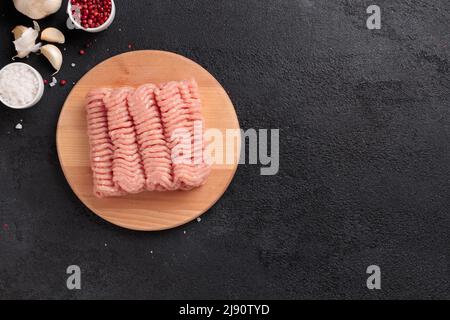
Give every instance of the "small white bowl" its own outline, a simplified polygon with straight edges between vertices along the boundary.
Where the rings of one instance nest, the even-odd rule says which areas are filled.
[[[112,23],[115,17],[116,11],[116,7],[114,1],[115,0],[111,0],[112,7],[111,9],[111,13],[109,17],[105,22],[105,23],[100,26],[96,28],[85,28],[78,23],[74,18],[72,14],[72,5],[70,0],[68,2],[67,12],[69,16],[71,22],[72,22],[76,29],[84,30],[84,31],[92,33],[97,33],[105,30],[109,28],[109,27]]]
[[[0,70],[0,73],[4,71],[6,69],[13,65],[21,65],[26,66],[29,70],[33,72],[37,79],[39,87],[35,97],[32,101],[25,105],[21,106],[14,106],[9,104],[0,97],[0,102],[6,106],[13,109],[25,109],[30,108],[37,104],[41,99],[43,95],[44,91],[44,83],[43,79],[41,75],[36,69],[29,65],[24,63],[18,62],[14,62],[16,63],[11,63],[7,65]]]

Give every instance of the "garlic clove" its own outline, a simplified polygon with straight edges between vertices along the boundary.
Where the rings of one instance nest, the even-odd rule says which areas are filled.
[[[34,21],[34,28],[29,28],[22,26],[18,26],[13,29],[12,32],[14,35],[15,40],[13,41],[17,54],[13,59],[17,58],[24,58],[28,56],[32,52],[38,51],[41,45],[40,43],[36,44],[36,40],[39,34],[39,25]]]
[[[14,40],[16,40],[20,38],[27,29],[28,28],[22,25],[17,25],[12,31],[12,32],[14,36]]]
[[[62,65],[63,59],[61,51],[55,46],[50,44],[49,44],[42,46],[40,50],[43,55],[47,58],[56,71],[54,74],[58,73]]]
[[[12,31],[12,32],[14,36],[14,40],[15,40],[19,39],[28,28],[22,25],[17,25]],[[21,58],[21,59],[26,57],[29,55],[30,51],[18,51],[17,54],[13,59],[16,58]]]
[[[63,33],[59,30],[55,28],[51,27],[44,29],[41,34],[41,40],[48,41],[46,42],[58,43],[62,44],[65,43],[65,37]]]

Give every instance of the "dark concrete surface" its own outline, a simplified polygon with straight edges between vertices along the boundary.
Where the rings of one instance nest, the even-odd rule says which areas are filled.
[[[191,299],[286,298],[291,299],[334,298],[449,298],[450,209],[450,74],[450,3],[446,0],[424,1],[282,0],[118,1],[118,14],[111,29],[96,36],[76,31],[66,32],[67,39],[64,68],[58,76],[70,82],[66,87],[48,88],[41,103],[33,109],[17,112],[0,107],[0,298],[66,299],[89,298]],[[174,230],[156,233],[140,233],[124,230],[104,222],[84,207],[71,191],[60,170],[55,147],[55,128],[61,107],[74,82],[96,64],[109,57],[129,50],[129,43],[135,49],[161,49],[180,53],[202,64],[223,84],[233,101],[243,128],[280,128],[280,169],[278,176],[259,176],[259,166],[242,165],[224,198],[198,221]],[[0,66],[7,64],[13,54],[9,30],[18,23],[32,23],[12,10],[11,1],[0,1]],[[65,269],[73,263],[82,268],[82,291],[67,291]],[[366,287],[366,267],[372,264],[380,265],[382,272],[382,291],[369,291]],[[382,30],[370,31],[366,28],[366,7],[377,3],[382,9]],[[41,57],[33,56],[27,61],[49,78],[52,70]],[[59,14],[41,22],[45,26],[66,24],[62,9]],[[77,52],[91,40],[93,45],[83,57]],[[20,132],[13,128],[22,118],[24,128]]]

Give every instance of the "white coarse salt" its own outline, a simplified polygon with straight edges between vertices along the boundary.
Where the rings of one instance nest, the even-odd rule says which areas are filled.
[[[15,129],[20,130],[24,129],[23,128],[23,125],[19,123],[15,126]]]
[[[50,83],[49,84],[50,87],[54,87],[57,83],[57,79],[54,77],[52,77],[52,82]]]
[[[32,102],[37,96],[39,89],[39,85],[37,76],[31,69],[24,65],[18,64],[12,64],[1,71],[0,76],[0,95],[3,101],[12,106],[19,107],[24,106]]]

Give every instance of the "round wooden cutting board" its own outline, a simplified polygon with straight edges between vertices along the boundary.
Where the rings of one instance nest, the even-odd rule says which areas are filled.
[[[239,129],[239,124],[233,105],[225,91],[210,73],[194,62],[182,56],[173,53],[160,51],[135,51],[113,57],[99,64],[85,75],[75,86],[68,97],[62,109],[57,128],[57,146],[60,162],[66,178],[72,189],[82,202],[95,213],[109,222],[125,228],[144,231],[164,230],[182,225],[198,217],[215,204],[227,189],[236,171],[240,152],[234,152],[234,160],[228,164],[213,164],[212,172],[206,184],[200,188],[185,192],[181,191],[169,192],[144,192],[139,194],[116,198],[97,199],[93,194],[92,174],[90,169],[89,148],[85,110],[85,97],[89,90],[98,87],[138,86],[147,82],[156,83],[195,78],[199,85],[205,122],[205,129],[212,128],[219,129],[225,138],[226,129]],[[240,149],[240,139],[238,139],[235,151]]]

